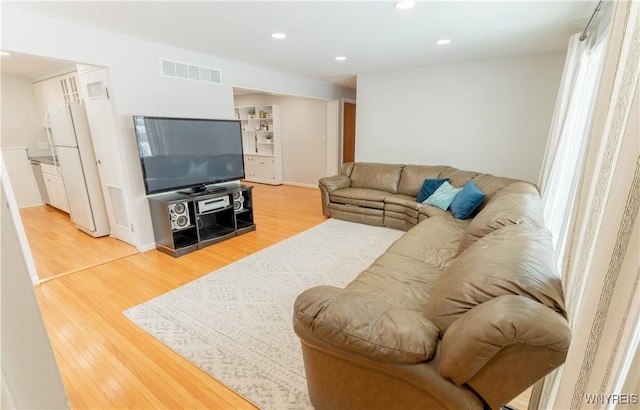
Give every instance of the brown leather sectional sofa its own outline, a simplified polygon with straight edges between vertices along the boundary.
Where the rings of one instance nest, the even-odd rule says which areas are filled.
[[[550,234],[544,227],[539,195],[535,186],[525,182],[441,166],[430,166],[352,163],[343,165],[339,176],[320,179],[324,214],[336,218],[409,230],[344,289],[326,286],[312,288],[299,295],[294,305],[294,328],[301,341],[310,398],[316,409],[467,409],[500,408],[565,361],[570,339],[561,286],[558,276]],[[454,187],[461,187],[471,179],[487,196],[471,219],[458,220],[449,212],[415,202],[424,179],[447,178]]]

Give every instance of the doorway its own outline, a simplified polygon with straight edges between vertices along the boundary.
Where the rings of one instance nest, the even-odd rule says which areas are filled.
[[[328,117],[327,100],[315,98],[288,95],[260,90],[255,90],[240,88],[234,88],[234,106],[246,107],[266,105],[279,106],[282,161],[282,183],[289,185],[316,188],[320,178],[327,176],[328,140],[336,139],[328,128]],[[336,154],[332,156],[337,163]]]
[[[35,283],[94,266],[140,252],[137,248],[112,237],[94,238],[77,229],[69,214],[47,205],[42,205],[40,193],[36,184],[24,184],[20,179],[11,184],[13,190],[33,189],[32,194],[38,199],[27,203],[20,202],[17,214],[27,237],[21,236],[21,246],[31,251],[25,253],[33,256],[35,271],[30,268],[33,283]],[[13,108],[2,111],[3,128],[20,129],[20,133],[12,133],[13,138],[2,139],[2,148],[22,147],[27,165],[18,169],[28,168],[29,173],[25,173],[25,177],[31,176],[32,168],[29,164],[28,157],[53,157],[44,122],[40,113],[41,109],[34,83],[47,83],[60,88],[61,84],[60,78],[68,78],[67,74],[76,70],[77,65],[69,61],[53,60],[35,56],[11,53],[11,63],[3,59],[2,88],[3,99],[21,102]],[[50,103],[74,101],[66,99]],[[20,115],[15,114],[18,109]],[[17,166],[12,163],[8,166]]]
[[[342,163],[355,162],[355,146],[356,124],[356,104],[354,103],[345,101],[343,105],[343,146],[342,145],[343,153]]]

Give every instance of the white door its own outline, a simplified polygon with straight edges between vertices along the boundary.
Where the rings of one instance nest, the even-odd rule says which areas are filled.
[[[79,76],[95,153],[111,230],[112,236],[137,247],[137,239],[134,233],[131,218],[132,213],[128,193],[131,192],[126,181],[124,167],[125,167],[123,151],[117,133],[113,109],[109,95],[107,69],[103,68],[90,71],[80,71]]]

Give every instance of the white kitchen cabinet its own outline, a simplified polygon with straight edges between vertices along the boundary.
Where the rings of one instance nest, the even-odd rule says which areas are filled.
[[[41,166],[42,174],[49,199],[48,204],[67,213],[70,212],[63,179],[59,173],[59,168],[52,165],[42,163]]]
[[[249,181],[278,185],[282,183],[282,156],[281,152],[282,136],[279,105],[258,105],[252,106],[235,107],[235,115],[241,122],[243,140],[245,173],[245,179]]]
[[[65,75],[58,77],[58,80],[62,89],[64,100],[64,102],[71,103],[84,104],[80,94],[79,84],[79,80],[77,72],[72,72]]]
[[[48,106],[52,104],[65,103],[83,103],[79,91],[79,87],[78,76],[76,72],[66,74],[42,81],[33,84],[34,93],[43,127],[50,127],[50,124],[45,120]]]

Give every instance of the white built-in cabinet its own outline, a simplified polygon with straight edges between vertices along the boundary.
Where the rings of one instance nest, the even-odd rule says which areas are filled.
[[[68,213],[70,212],[64,183],[58,167],[43,163],[40,165],[44,182],[49,200],[49,205]]]
[[[83,103],[79,90],[78,72],[71,72],[69,73],[34,83],[33,87],[38,108],[43,127],[51,127],[46,118],[47,107],[52,104],[65,103]]]
[[[235,118],[241,121],[243,141],[245,173],[245,179],[249,181],[278,185],[282,183],[282,156],[281,152],[282,138],[280,110],[278,105],[259,105],[257,106],[249,106],[235,107]]]

